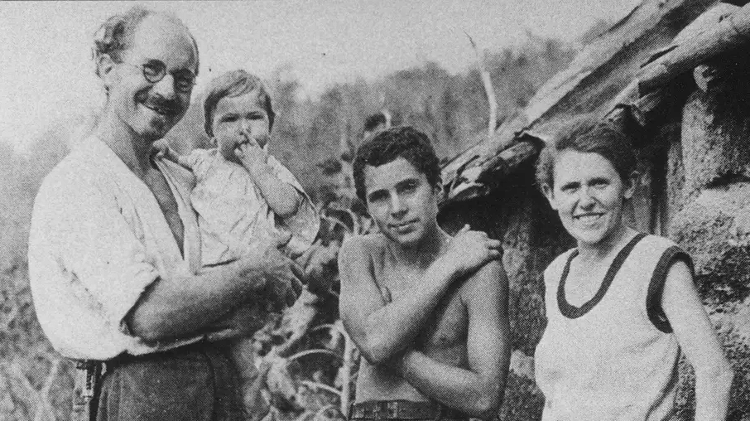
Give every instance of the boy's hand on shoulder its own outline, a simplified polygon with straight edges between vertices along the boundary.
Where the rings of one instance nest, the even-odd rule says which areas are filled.
[[[464,275],[477,269],[493,259],[499,259],[502,255],[501,248],[501,241],[489,238],[485,232],[471,230],[469,225],[465,225],[450,241],[447,252],[444,257],[459,275]]]

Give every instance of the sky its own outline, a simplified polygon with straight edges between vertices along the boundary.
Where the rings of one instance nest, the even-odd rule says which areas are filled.
[[[354,0],[210,2],[0,2],[0,142],[9,143],[21,151],[51,126],[78,116],[90,114],[101,106],[103,95],[90,58],[91,40],[94,32],[106,18],[135,4],[173,13],[187,25],[198,42],[201,60],[200,74],[194,94],[201,91],[212,77],[229,70],[243,68],[269,79],[283,65],[303,84],[303,94],[315,96],[329,84],[363,78],[367,80],[433,60],[452,73],[462,72],[474,65],[477,60],[465,34],[469,34],[483,50],[494,51],[522,43],[528,33],[572,42],[599,19],[617,21],[638,4],[637,0]]]

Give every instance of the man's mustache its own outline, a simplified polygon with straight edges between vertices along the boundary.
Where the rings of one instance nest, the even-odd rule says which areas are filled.
[[[183,108],[180,102],[174,99],[167,99],[159,95],[154,95],[142,94],[138,100],[148,107],[152,108],[156,108],[170,114],[179,114]]]

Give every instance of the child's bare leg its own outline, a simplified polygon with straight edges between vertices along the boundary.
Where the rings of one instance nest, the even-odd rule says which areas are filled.
[[[270,405],[263,395],[262,391],[264,387],[265,377],[259,372],[254,363],[253,352],[253,344],[251,339],[247,338],[241,338],[233,341],[230,345],[230,351],[231,357],[237,368],[239,374],[246,419],[250,421],[259,421],[265,417],[270,411]]]

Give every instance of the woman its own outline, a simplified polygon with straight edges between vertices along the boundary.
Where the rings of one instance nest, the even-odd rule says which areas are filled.
[[[545,396],[544,421],[571,420],[665,420],[674,415],[678,357],[681,349],[696,371],[696,420],[723,420],[726,416],[732,372],[694,287],[690,257],[670,240],[659,236],[642,234],[623,224],[624,202],[631,198],[637,185],[636,161],[631,144],[625,136],[610,125],[585,118],[568,126],[540,155],[537,171],[537,180],[553,209],[557,211],[564,227],[576,240],[578,246],[555,259],[545,271],[547,327],[536,351],[536,379]]]

